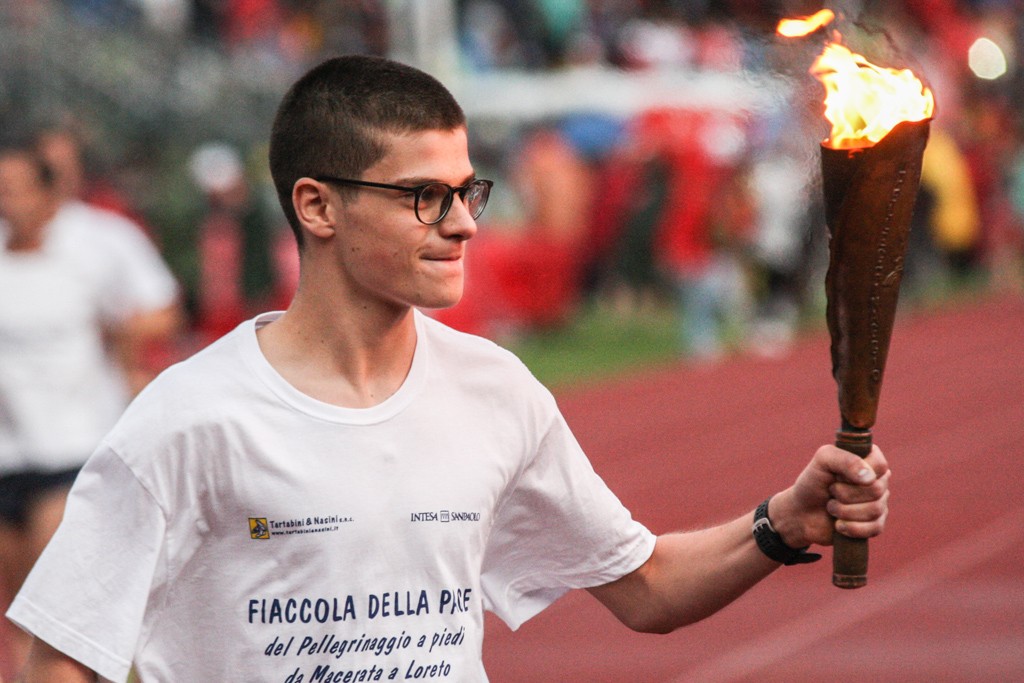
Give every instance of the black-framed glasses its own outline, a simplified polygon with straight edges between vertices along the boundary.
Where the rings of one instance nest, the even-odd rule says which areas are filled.
[[[316,181],[403,191],[414,195],[414,208],[417,219],[424,224],[431,225],[439,223],[447,214],[452,204],[453,197],[456,193],[474,219],[478,218],[486,207],[493,181],[481,179],[475,179],[460,187],[456,187],[440,182],[432,182],[414,186],[402,186],[321,175],[314,177]]]

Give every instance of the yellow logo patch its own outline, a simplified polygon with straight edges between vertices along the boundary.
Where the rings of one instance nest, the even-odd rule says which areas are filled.
[[[265,540],[270,538],[270,532],[267,518],[249,518],[250,538],[260,540]]]

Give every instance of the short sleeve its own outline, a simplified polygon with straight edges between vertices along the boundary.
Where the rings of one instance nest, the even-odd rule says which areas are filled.
[[[498,511],[485,554],[482,578],[485,605],[514,630],[571,589],[597,586],[616,580],[642,565],[653,552],[655,536],[633,519],[628,511],[595,472],[561,415],[557,415],[542,440],[535,456],[526,467]]]
[[[133,314],[165,308],[173,303],[178,294],[178,285],[155,246],[138,226],[115,214],[110,214],[108,224],[103,225],[104,247],[111,266],[108,272],[110,285],[105,300],[105,314],[109,319],[121,321]]]
[[[83,468],[74,485],[60,527],[34,567],[6,616],[19,626],[111,681],[126,682],[140,635],[144,613],[160,555],[166,522],[161,510],[123,461],[113,452],[101,447]]]

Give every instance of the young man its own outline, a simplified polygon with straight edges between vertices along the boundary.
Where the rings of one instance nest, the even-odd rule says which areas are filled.
[[[270,165],[285,212],[301,246],[299,291],[286,312],[260,315],[149,385],[81,471],[61,528],[8,614],[37,637],[24,681],[124,680],[133,664],[143,681],[266,681],[487,680],[481,661],[483,611],[490,608],[514,628],[572,588],[587,588],[629,627],[664,632],[713,613],[780,566],[757,547],[749,513],[721,527],[657,538],[634,520],[592,470],[549,395],[514,357],[487,341],[450,330],[415,310],[453,305],[462,294],[465,251],[490,190],[469,162],[464,114],[443,85],[414,69],[372,57],[343,57],[318,66],[293,85],[278,111],[271,138]],[[854,537],[880,533],[887,509],[888,468],[877,450],[865,461],[831,447],[821,447],[793,486],[771,498],[770,517],[786,547],[830,543],[834,525]]]
[[[75,204],[62,201],[55,189],[55,177],[35,147],[35,141],[28,137],[0,145],[0,603],[7,606],[60,522],[68,489],[82,464],[119,417],[131,395],[130,379],[137,368],[121,350],[134,348],[153,338],[149,332],[164,329],[160,323],[176,309],[177,285],[154,248],[142,235],[115,219],[93,220]],[[0,649],[7,649],[7,661],[24,662],[28,640],[14,636],[0,638]]]

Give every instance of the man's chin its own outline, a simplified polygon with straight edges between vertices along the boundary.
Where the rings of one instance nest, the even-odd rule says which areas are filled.
[[[455,306],[461,301],[463,292],[461,286],[456,293],[455,291],[450,293],[440,294],[426,299],[417,306],[420,308],[434,310],[441,310],[451,308]]]

